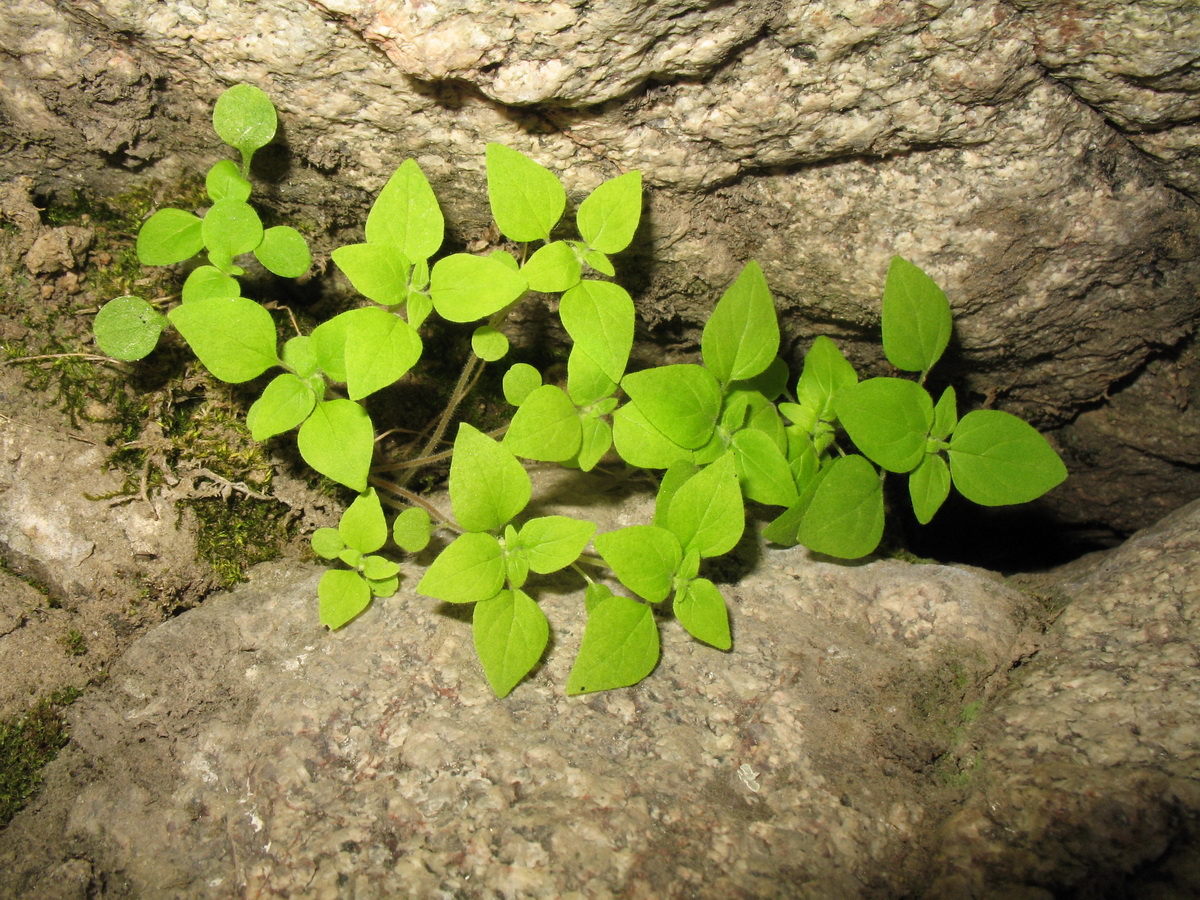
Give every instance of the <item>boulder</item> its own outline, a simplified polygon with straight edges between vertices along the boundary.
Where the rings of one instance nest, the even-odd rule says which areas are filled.
[[[472,653],[469,623],[459,609],[437,606],[413,593],[426,558],[406,563],[402,591],[332,635],[316,623],[316,567],[269,563],[255,569],[249,582],[148,632],[113,667],[110,680],[71,707],[71,744],[46,771],[47,788],[0,836],[0,891],[9,896],[226,897],[230,895],[536,897],[1050,896],[1101,896],[1111,884],[1195,890],[1196,753],[1198,504],[1116,551],[1023,592],[982,571],[881,559],[850,566],[744,541],[725,575],[736,648],[726,655],[694,642],[670,619],[659,622],[665,648],[656,672],[636,688],[568,699],[562,691],[581,632],[583,605],[566,582],[550,580],[535,594],[553,622],[555,639],[542,665],[504,701],[491,695]],[[590,516],[605,529],[646,519],[651,499],[600,479],[537,477],[539,511]],[[1046,636],[1036,623],[1063,601],[1068,609]]]
[[[972,787],[964,805],[942,825],[931,896],[1125,896],[1179,898],[1200,895],[1200,578],[1200,504],[1194,502],[1129,540],[1121,548],[1061,573],[1056,589],[1073,600],[1047,635],[1038,653],[1015,670],[999,702],[982,716],[974,740]]]

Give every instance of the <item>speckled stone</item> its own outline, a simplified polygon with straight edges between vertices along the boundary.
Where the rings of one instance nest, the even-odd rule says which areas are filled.
[[[114,669],[109,683],[73,707],[71,748],[46,772],[53,786],[0,837],[0,891],[41,891],[62,855],[91,862],[94,883],[125,884],[123,896],[685,897],[896,896],[915,883],[914,854],[950,796],[931,762],[952,745],[961,705],[1007,667],[1020,633],[1025,597],[978,572],[884,561],[849,567],[813,559],[805,552],[756,549],[753,540],[743,548],[753,565],[727,589],[737,650],[726,655],[690,640],[670,619],[660,622],[664,654],[655,674],[635,689],[568,699],[562,692],[583,625],[581,597],[556,581],[535,594],[553,623],[555,641],[542,666],[503,701],[490,694],[474,657],[468,621],[412,593],[421,569],[408,566],[402,591],[336,634],[316,623],[316,569],[260,566],[249,583],[167,623],[139,641]],[[567,481],[583,507],[554,505],[550,510],[594,514],[606,529],[650,513],[646,498],[620,500]]]
[[[941,897],[1024,896],[1011,890],[1051,887],[1064,894],[1107,887],[1096,896],[1117,896],[1125,884],[1131,897],[1182,898],[1200,894],[1200,834],[1194,826],[1200,813],[1200,504],[1193,503],[1136,536],[1082,575],[1066,574],[1060,589],[1074,600],[1055,625],[1041,651],[1018,672],[1009,693],[983,720],[975,788],[965,806],[942,827],[941,873],[932,895]]]

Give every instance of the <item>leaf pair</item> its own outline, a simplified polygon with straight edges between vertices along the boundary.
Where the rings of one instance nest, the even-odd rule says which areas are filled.
[[[241,83],[226,90],[217,101],[213,115],[213,127],[223,141],[241,152],[241,170],[229,160],[218,162],[209,171],[204,182],[213,204],[202,219],[184,210],[164,209],[157,212],[138,230],[137,251],[141,263],[148,265],[168,265],[184,261],[206,249],[213,267],[226,275],[244,274],[232,261],[239,255],[253,252],[264,268],[283,277],[299,277],[311,264],[310,252],[301,234],[287,225],[265,229],[256,211],[247,203],[252,187],[247,179],[253,154],[274,139],[278,118],[272,102],[260,88]],[[213,295],[193,292],[195,300]]]
[[[728,447],[734,433],[743,428],[748,402],[741,405],[732,420],[726,415],[725,396],[737,388],[765,375],[775,362],[780,342],[776,310],[760,266],[750,261],[721,298],[704,328],[701,345],[704,365],[681,364],[658,367],[625,375],[620,385],[631,401],[613,415],[614,442],[623,459],[631,464],[647,468],[665,468],[680,462],[702,464],[712,461]],[[760,462],[755,438],[745,440],[738,459],[745,457],[744,474],[775,463]]]
[[[548,623],[537,604],[521,590],[529,572],[548,575],[573,563],[589,542],[596,526],[559,515],[531,519],[518,528],[509,523],[525,508],[532,494],[529,475],[508,450],[465,422],[459,426],[450,476],[451,503],[456,520],[466,530],[438,555],[417,587],[422,594],[451,603],[476,603],[472,622],[476,649],[489,682],[498,696],[504,696],[537,664],[549,639]]]
[[[514,454],[530,459],[574,464],[585,471],[592,469],[612,445],[612,428],[605,419],[618,404],[611,396],[624,373],[633,341],[634,307],[628,293],[612,283],[586,280],[564,293],[560,306],[560,318],[574,342],[568,362],[567,391],[553,385],[542,385],[540,376],[529,366],[513,366],[505,380],[506,399],[518,407],[503,442]]]
[[[587,588],[588,618],[580,648],[568,680],[567,693],[573,695],[630,686],[647,676],[659,659],[660,641],[652,606],[672,596],[675,616],[692,636],[724,651],[732,646],[728,612],[719,589],[709,580],[698,576],[700,559],[725,554],[740,540],[744,527],[744,511],[732,454],[726,454],[703,471],[686,465],[667,471],[656,502],[655,524],[630,526],[596,536],[594,543],[598,552],[624,586],[648,602],[613,594],[606,586],[594,583]]]
[[[563,215],[566,205],[566,191],[553,173],[517,151],[493,142],[486,147],[488,194],[493,216],[501,232],[511,240],[519,242],[544,241],[549,245],[551,234]],[[609,275],[613,274],[606,255],[620,252],[630,244],[639,223],[642,203],[640,172],[633,171],[606,181],[599,186],[581,203],[576,216],[576,223],[584,243],[580,253],[593,267]],[[565,260],[564,250],[555,250],[554,255]]]
[[[311,542],[314,552],[326,559],[343,561],[350,569],[329,569],[323,574],[318,587],[321,623],[332,629],[337,630],[365,610],[373,597],[387,597],[394,594],[399,584],[399,566],[393,561],[375,554],[387,540],[388,530],[380,501],[374,489],[370,488],[361,494],[345,511],[337,528],[320,528],[312,535]]]
[[[405,305],[409,324],[418,328],[429,312],[430,302],[428,294],[430,275],[428,260],[440,247],[444,238],[444,218],[434,192],[415,160],[408,159],[401,164],[386,183],[369,211],[365,228],[365,242],[339,247],[332,252],[332,259],[360,294],[384,306]]]
[[[655,524],[630,526],[596,536],[595,547],[622,584],[651,603],[660,603],[674,592],[678,600],[686,594],[687,585],[696,579],[700,559],[722,555],[732,549],[740,539],[745,525],[745,513],[732,455],[726,452],[716,462],[697,472],[681,468],[674,469],[675,477],[665,478],[658,498]],[[708,629],[695,636],[723,649],[728,649],[728,625],[725,619],[724,630]]]

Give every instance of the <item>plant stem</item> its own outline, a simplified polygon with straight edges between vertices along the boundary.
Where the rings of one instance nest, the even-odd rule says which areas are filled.
[[[423,508],[444,527],[461,534],[461,529],[448,517],[432,504],[415,493],[398,484],[372,475],[368,481],[373,485],[402,498],[409,503]],[[389,498],[380,498],[387,503]],[[388,505],[393,505],[390,501]]]
[[[69,358],[75,358],[98,362],[117,364],[121,362],[110,357],[83,353],[57,353],[13,358],[0,362],[1,365]]]
[[[472,354],[463,368],[450,399],[438,422],[437,426],[417,458],[427,458],[433,455],[436,449],[440,445],[451,420],[465,397],[482,373],[482,362]],[[404,488],[416,473],[416,468],[410,468],[400,476],[398,487]]]

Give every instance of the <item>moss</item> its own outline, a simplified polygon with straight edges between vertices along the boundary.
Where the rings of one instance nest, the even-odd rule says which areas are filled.
[[[178,291],[180,280],[176,267],[145,267],[138,261],[135,246],[137,229],[151,211],[168,206],[188,209],[207,205],[202,177],[194,176],[172,185],[150,183],[115,197],[92,199],[82,192],[48,205],[42,218],[48,225],[86,225],[96,232],[88,266],[81,273],[81,290],[71,293],[55,290],[47,301],[43,285],[19,269],[0,281],[0,316],[20,325],[18,336],[0,343],[0,352],[9,359],[53,355],[57,358],[24,362],[27,388],[42,398],[43,406],[60,409],[74,428],[85,422],[105,426],[109,465],[126,474],[121,490],[94,500],[154,493],[178,477],[206,470],[196,481],[202,496],[180,502],[191,508],[200,527],[197,556],[210,564],[225,585],[243,579],[246,567],[275,555],[288,535],[286,507],[268,497],[273,465],[260,446],[251,439],[243,423],[244,405],[226,386],[213,383],[190,361],[192,356],[168,338],[147,361],[116,365],[83,358],[91,352],[91,321],[99,305],[113,297],[131,293],[152,299],[168,298]]]
[[[68,736],[62,711],[81,695],[80,690],[69,688],[57,692],[41,700],[24,714],[0,721],[0,828],[4,827],[37,791],[41,784],[41,770],[67,742]]]
[[[87,654],[87,648],[86,641],[83,634],[78,629],[71,629],[68,633],[61,638],[60,642],[63,646],[68,656],[77,657]]]
[[[276,558],[282,545],[291,537],[287,507],[280,503],[232,494],[228,499],[219,497],[180,502],[192,510],[198,524],[197,556],[210,565],[224,586],[229,586],[245,579],[246,569],[254,564]]]

